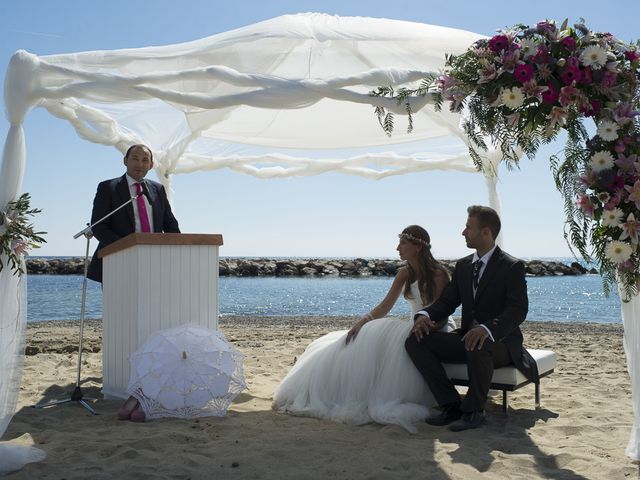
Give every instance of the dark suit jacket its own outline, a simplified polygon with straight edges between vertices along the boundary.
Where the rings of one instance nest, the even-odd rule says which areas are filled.
[[[125,174],[123,176],[101,182],[98,186],[96,195],[94,199],[91,221],[91,225],[131,198]],[[100,241],[95,253],[102,248],[130,234],[135,232],[135,221],[133,205],[131,203],[92,228],[93,235]],[[159,183],[145,179],[148,189],[153,212],[154,232],[180,233],[178,223],[172,212],[164,187]],[[102,260],[94,253],[88,271],[88,278],[100,282],[102,281]]]
[[[528,299],[524,263],[496,247],[482,275],[474,298],[472,286],[472,255],[459,260],[456,264],[451,283],[444,289],[440,298],[433,304],[425,309],[433,321],[444,320],[455,311],[458,306],[462,304],[461,332],[464,333],[474,326],[474,321],[487,326],[496,342],[503,341],[507,347],[513,362],[531,381],[538,381],[537,364],[523,347],[523,338],[519,325],[525,320],[528,310]]]

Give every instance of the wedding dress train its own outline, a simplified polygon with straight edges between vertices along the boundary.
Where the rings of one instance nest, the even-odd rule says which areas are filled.
[[[412,314],[408,319],[384,318],[372,320],[363,326],[355,339],[347,345],[345,341],[347,330],[331,332],[312,342],[301,356],[275,391],[273,405],[277,411],[331,420],[356,425],[372,422],[383,424],[396,424],[411,432],[416,432],[415,424],[422,421],[431,414],[428,406],[435,406],[436,402],[423,379],[415,368],[404,348],[404,344],[411,330],[415,313],[422,308],[417,281],[411,285],[411,298],[406,299],[411,306]],[[453,319],[442,330],[449,331],[456,327]]]

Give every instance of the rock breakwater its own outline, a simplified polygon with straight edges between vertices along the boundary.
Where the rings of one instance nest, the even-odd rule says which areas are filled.
[[[396,259],[365,259],[361,258],[351,259],[334,259],[322,258],[300,259],[246,258],[221,257],[219,263],[219,276],[255,277],[260,276],[298,276],[302,277],[315,276],[351,276],[356,277],[379,276],[394,276],[404,262]],[[28,274],[80,275],[84,273],[84,258],[76,257],[71,258],[28,258],[26,262]],[[531,260],[525,262],[527,274],[533,276],[549,276],[580,275],[588,273],[597,273],[596,269],[587,270],[580,264],[576,262],[569,265],[555,261]],[[447,269],[451,272],[456,260],[441,260]]]

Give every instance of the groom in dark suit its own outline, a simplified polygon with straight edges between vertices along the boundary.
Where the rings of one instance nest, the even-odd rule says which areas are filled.
[[[153,166],[153,157],[150,148],[144,145],[134,145],[129,148],[124,157],[126,172],[123,176],[101,182],[98,186],[93,205],[91,225],[132,198],[135,198],[131,203],[96,225],[92,229],[93,234],[99,241],[96,253],[102,248],[134,232],[159,232],[180,233],[178,223],[172,212],[164,187],[159,183],[143,178]],[[102,283],[102,260],[94,253],[89,267],[87,277]]]
[[[485,421],[484,409],[494,369],[513,363],[520,370],[531,380],[537,380],[537,365],[523,347],[523,337],[519,326],[525,319],[529,308],[524,263],[502,251],[495,243],[501,227],[499,216],[492,208],[472,205],[468,210],[468,218],[462,234],[468,247],[476,250],[474,254],[457,261],[450,283],[435,303],[416,314],[412,331],[405,344],[406,349],[416,367],[426,381],[442,410],[441,416],[427,419],[430,425],[449,425],[453,432],[476,428]],[[467,363],[469,388],[463,401],[445,372],[442,363]],[[437,332],[461,304],[461,328],[451,332]]]

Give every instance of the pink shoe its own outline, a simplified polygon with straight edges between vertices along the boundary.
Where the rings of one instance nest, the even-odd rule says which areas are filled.
[[[138,403],[137,407],[133,411],[130,416],[130,420],[133,422],[145,422],[146,420],[146,416],[140,404]]]
[[[139,404],[137,399],[131,395],[124,403],[120,409],[118,410],[117,415],[119,420],[127,420],[131,418],[132,413],[136,408]]]

